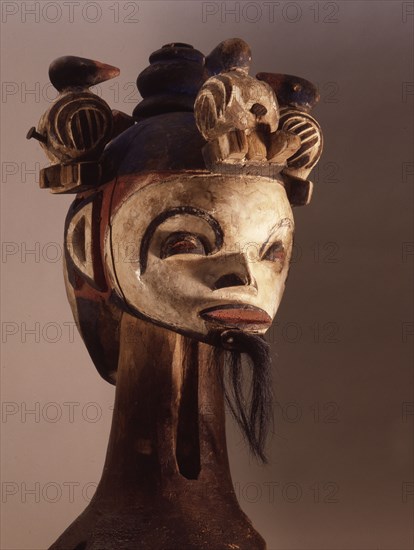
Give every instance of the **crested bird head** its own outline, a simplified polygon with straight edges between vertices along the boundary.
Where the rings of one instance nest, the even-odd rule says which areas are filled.
[[[256,75],[256,79],[264,81],[270,85],[274,91],[279,102],[283,106],[289,106],[307,112],[313,108],[320,98],[317,88],[314,84],[307,80],[298,76],[274,73],[261,72]]]

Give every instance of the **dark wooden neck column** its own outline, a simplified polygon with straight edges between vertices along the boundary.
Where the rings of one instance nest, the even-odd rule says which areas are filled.
[[[105,466],[99,491],[111,489],[111,495],[118,491],[128,504],[137,494],[166,495],[171,485],[189,480],[210,481],[218,475],[220,486],[225,482],[231,487],[225,439],[225,421],[222,391],[212,358],[214,348],[165,329],[124,314],[121,324],[121,340],[113,421]]]
[[[110,439],[102,478],[92,501],[85,511],[52,548],[65,548],[98,550],[146,549],[150,550],[229,549],[252,550],[265,548],[264,542],[240,508],[233,490],[227,457],[223,392],[217,370],[224,366],[213,362],[214,348],[125,314],[121,323],[121,341],[115,404]],[[63,546],[64,538],[75,526],[87,546]]]

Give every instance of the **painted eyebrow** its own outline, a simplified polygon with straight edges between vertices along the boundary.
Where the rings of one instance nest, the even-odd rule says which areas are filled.
[[[283,219],[272,227],[269,233],[269,237],[267,239],[263,244],[260,249],[259,256],[261,257],[273,236],[280,229],[284,227],[289,227],[294,228],[294,226],[290,218],[283,218]]]
[[[215,236],[215,245],[217,249],[221,248],[223,241],[223,232],[221,227],[217,220],[211,216],[208,212],[194,207],[186,206],[180,206],[164,211],[151,221],[144,234],[141,244],[139,257],[142,275],[145,272],[147,265],[149,247],[151,239],[159,225],[171,217],[183,214],[188,214],[204,220],[209,224],[213,231]]]

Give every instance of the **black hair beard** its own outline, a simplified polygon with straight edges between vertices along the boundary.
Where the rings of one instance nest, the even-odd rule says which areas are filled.
[[[259,335],[246,333],[236,329],[223,331],[218,335],[219,341],[215,353],[216,370],[218,365],[224,365],[224,372],[218,373],[223,387],[225,399],[233,416],[249,445],[252,454],[262,462],[267,463],[265,452],[266,441],[272,414],[271,364],[270,347],[263,337]],[[243,363],[243,359],[247,359],[250,367],[250,384],[246,383],[245,369]],[[249,386],[246,393],[245,389],[246,385]]]

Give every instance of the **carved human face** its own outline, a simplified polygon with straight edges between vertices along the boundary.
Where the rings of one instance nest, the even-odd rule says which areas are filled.
[[[106,238],[106,259],[112,284],[121,298],[139,315],[173,330],[206,339],[211,329],[236,327],[245,331],[262,334],[268,329],[276,313],[284,290],[291,253],[294,224],[291,208],[283,186],[277,181],[267,178],[251,176],[232,177],[208,174],[173,174],[162,178],[147,176],[128,177],[127,195],[114,209],[111,219],[111,229]]]

